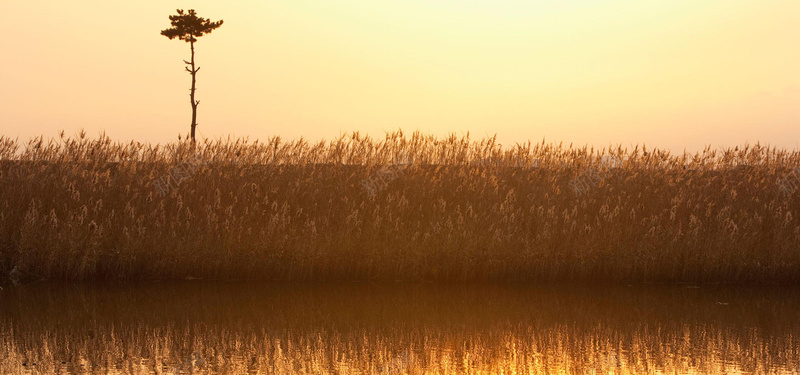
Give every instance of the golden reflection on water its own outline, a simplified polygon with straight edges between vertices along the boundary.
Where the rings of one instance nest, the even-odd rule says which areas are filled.
[[[467,374],[486,374],[797,373],[800,366],[800,292],[795,290],[664,287],[615,287],[371,285],[355,284],[327,285],[264,285],[217,283],[193,283],[114,286],[59,285],[40,283],[0,290],[0,374]]]

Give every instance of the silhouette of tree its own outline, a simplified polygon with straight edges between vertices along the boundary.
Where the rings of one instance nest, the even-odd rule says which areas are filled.
[[[193,143],[195,140],[195,131],[197,124],[197,107],[199,104],[199,100],[195,100],[196,82],[196,75],[200,68],[195,66],[195,53],[194,44],[198,38],[213,31],[223,24],[222,20],[214,22],[198,16],[193,8],[186,12],[181,9],[177,9],[177,15],[169,16],[172,27],[161,31],[161,34],[171,39],[177,38],[190,43],[191,51],[191,61],[183,60],[187,65],[186,70],[192,75],[192,84],[190,94],[190,98],[192,109],[191,138]]]

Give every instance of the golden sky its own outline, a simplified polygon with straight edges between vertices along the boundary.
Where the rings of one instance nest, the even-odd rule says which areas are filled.
[[[197,43],[199,118],[198,136],[213,138],[223,136],[332,138],[356,130],[378,137],[397,128],[440,135],[469,132],[474,139],[496,133],[503,144],[533,140],[597,145],[642,143],[679,151],[759,142],[796,150],[800,143],[800,0],[662,0],[388,0],[92,1],[0,0],[0,51],[0,134],[28,139],[32,135],[56,136],[61,129],[72,135],[82,128],[94,136],[103,130],[115,139],[166,142],[188,132],[190,120],[189,77],[181,60],[189,58],[188,44],[160,36],[176,8],[195,8],[202,17],[225,20],[225,25]]]

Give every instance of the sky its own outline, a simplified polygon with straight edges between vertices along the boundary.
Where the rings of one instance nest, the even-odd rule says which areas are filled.
[[[57,137],[61,129],[71,136],[83,129],[92,136],[103,132],[115,139],[165,143],[188,133],[191,120],[189,97],[190,78],[182,61],[189,58],[189,44],[161,36],[176,8],[196,9],[200,16],[225,21],[223,26],[197,42],[199,118],[198,137],[223,137],[332,139],[355,130],[376,137],[398,129],[442,136],[453,133],[478,138],[496,134],[500,143],[545,142],[598,146],[643,144],[680,152],[759,143],[790,149],[800,149],[800,2],[787,0],[653,0],[262,0],[216,1],[0,0],[0,52],[0,135],[27,139],[33,136]]]

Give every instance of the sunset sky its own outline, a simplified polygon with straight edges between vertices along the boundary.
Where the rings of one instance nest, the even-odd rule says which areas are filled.
[[[166,142],[190,131],[189,77],[181,60],[189,58],[189,45],[160,35],[176,8],[195,8],[201,16],[226,23],[197,44],[199,117],[198,136],[215,138],[223,136],[332,138],[355,130],[378,137],[391,130],[419,131],[440,135],[470,133],[473,139],[496,133],[503,144],[533,140],[598,145],[644,143],[677,151],[758,143],[800,149],[800,1],[684,0],[655,1],[539,0],[401,0],[119,1],[68,1],[2,0],[0,31],[0,134],[25,139],[35,135],[56,136],[61,129],[72,135],[82,128],[94,136],[103,130],[114,139]]]

